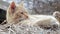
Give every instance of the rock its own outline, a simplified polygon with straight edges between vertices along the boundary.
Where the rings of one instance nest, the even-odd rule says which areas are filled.
[[[0,9],[0,25],[5,19],[6,21],[6,10]]]

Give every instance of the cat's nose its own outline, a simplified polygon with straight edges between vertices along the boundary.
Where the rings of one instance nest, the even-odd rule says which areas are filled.
[[[28,16],[25,17],[28,18]]]
[[[28,18],[28,14],[24,14],[25,18]]]
[[[26,20],[28,17],[28,15],[25,15]]]

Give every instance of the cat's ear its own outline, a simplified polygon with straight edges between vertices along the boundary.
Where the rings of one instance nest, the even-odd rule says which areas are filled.
[[[23,6],[24,2],[22,1],[19,5],[19,7],[24,7],[24,4]]]
[[[10,7],[12,9],[14,9],[16,6],[15,2],[11,2]]]
[[[11,2],[7,10],[7,11],[9,14],[13,14],[15,11],[14,10],[16,7],[15,2]]]

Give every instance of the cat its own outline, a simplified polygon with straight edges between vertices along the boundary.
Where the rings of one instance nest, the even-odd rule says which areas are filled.
[[[28,18],[28,14],[26,9],[23,7],[23,2],[22,2],[18,5],[17,6],[15,2],[12,2],[9,6],[7,10],[6,18],[8,23],[12,23],[12,22],[16,24],[17,23],[19,22],[17,21],[23,20]]]
[[[16,4],[15,2],[12,2],[9,6],[7,10],[6,18],[8,23],[11,24],[11,23],[14,24],[25,23],[23,24],[31,25],[35,26],[36,25],[40,27],[43,26],[41,27],[45,26],[49,27],[55,25],[57,25],[58,27],[59,23],[54,16],[46,15],[32,15],[28,14],[27,10],[24,8],[23,3],[21,3],[17,5]]]

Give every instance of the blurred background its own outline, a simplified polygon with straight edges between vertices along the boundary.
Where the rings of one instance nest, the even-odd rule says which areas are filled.
[[[48,15],[52,15],[54,11],[60,11],[60,0],[0,0],[0,20],[1,22],[5,20],[6,18],[5,14],[6,16],[6,12],[7,8],[12,1],[13,1],[18,4],[22,1],[24,1],[24,5],[26,9],[27,9],[30,14],[39,14]]]

